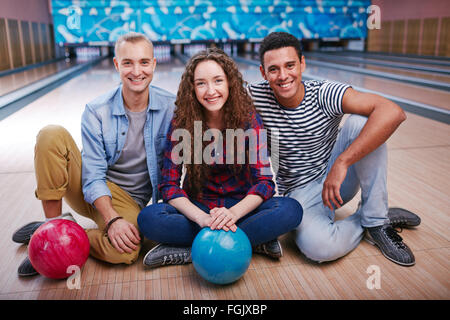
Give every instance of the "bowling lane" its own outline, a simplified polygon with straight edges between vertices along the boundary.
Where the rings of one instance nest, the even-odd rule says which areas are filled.
[[[446,91],[433,89],[386,79],[381,79],[377,77],[362,75],[355,72],[346,71],[323,67],[308,65],[308,60],[306,60],[306,70],[303,75],[306,77],[311,77],[346,83],[356,87],[359,87],[394,96],[436,107],[443,109],[450,110],[450,106],[448,102],[450,99],[450,92]],[[249,82],[262,80],[258,66],[243,63],[239,63],[239,67],[242,73],[245,73],[244,78]]]
[[[321,60],[326,60],[341,63],[341,62],[354,63],[370,64],[375,65],[379,65],[399,69],[403,69],[421,71],[425,71],[449,75],[450,73],[450,65],[445,63],[441,65],[432,65],[411,60],[397,61],[399,60],[393,61],[388,56],[381,60],[370,57],[364,56],[355,56],[351,54],[345,55],[335,55],[334,53],[318,52],[308,52],[304,54],[311,58],[315,58]]]
[[[37,99],[21,109],[0,121],[0,169],[0,174],[28,172],[33,172],[33,153],[36,135],[43,126],[50,124],[58,124],[64,126],[73,136],[77,144],[81,149],[81,132],[80,127],[81,115],[85,107],[86,103],[114,88],[120,83],[120,78],[114,68],[111,58],[102,61],[89,70],[72,79]],[[152,84],[163,88],[175,94],[178,89],[178,84],[185,66],[178,60],[173,59],[169,62],[157,64]]]
[[[34,148],[36,136],[41,128],[50,124],[57,124],[63,126],[70,132],[78,146],[81,150],[81,116],[86,103],[114,88],[120,83],[120,79],[113,66],[112,59],[103,60],[94,67],[45,94],[21,109],[0,121],[0,178],[3,182],[8,181],[8,191],[4,188],[0,192],[1,211],[10,212],[13,207],[15,212],[7,222],[12,225],[12,230],[22,225],[24,221],[42,220],[42,212],[34,196],[35,181],[34,166]],[[166,63],[158,63],[152,84],[162,87],[171,92],[176,93],[181,75],[184,70],[184,65],[176,59]],[[95,222],[80,215],[73,213],[78,223],[86,228],[95,228]],[[12,258],[23,251],[17,252],[16,246],[7,246],[10,251],[7,256]],[[17,267],[22,259],[22,256],[13,268],[15,273],[9,273],[15,282]],[[64,201],[63,212],[72,211]],[[11,193],[11,186],[15,186],[15,191]],[[7,233],[9,244],[11,234]],[[17,204],[21,204],[20,209],[17,209]]]
[[[392,62],[395,63],[399,62],[409,64],[416,64],[419,66],[428,67],[437,66],[446,67],[448,71],[450,67],[450,57],[434,56],[417,56],[397,54],[390,54],[370,52],[343,51],[337,51],[332,53],[324,52],[322,53],[326,54],[330,54],[334,56],[351,57],[366,59],[386,63]]]
[[[58,61],[22,71],[10,74],[0,77],[0,97],[6,94],[26,86],[30,84],[62,71],[75,66],[86,61],[78,61],[75,59],[71,59],[67,61],[63,60]]]
[[[392,80],[378,78],[378,77],[362,75],[354,72],[349,72],[341,70],[334,70],[330,68],[316,67],[307,65],[305,76],[311,75],[311,76],[347,83],[354,86],[363,88],[413,101],[436,107],[443,109],[450,110],[450,106],[448,102],[450,99],[450,92],[446,91],[429,88],[425,88],[421,86],[399,82]]]
[[[163,63],[157,63],[157,65],[153,80],[151,84],[162,88],[176,95],[181,77],[185,69],[185,66],[183,62],[176,58],[172,58],[170,61]]]
[[[341,57],[330,58],[326,56],[319,56],[306,53],[305,52],[305,56],[308,61],[330,62],[353,67],[357,67],[370,70],[375,70],[391,74],[408,76],[420,79],[424,79],[436,81],[441,82],[450,83],[450,71],[449,75],[441,74],[435,72],[427,71],[410,70],[393,67],[378,65],[371,64],[370,62],[361,62],[343,59],[340,59]]]

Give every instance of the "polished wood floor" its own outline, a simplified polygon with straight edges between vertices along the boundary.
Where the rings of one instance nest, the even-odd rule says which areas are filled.
[[[142,266],[142,255],[154,244],[147,241],[139,260],[134,265],[111,265],[89,258],[82,270],[79,289],[69,289],[66,280],[52,280],[39,276],[28,278],[18,278],[17,267],[27,254],[27,246],[11,242],[12,232],[28,221],[42,220],[42,208],[34,196],[35,182],[33,167],[33,152],[35,137],[40,128],[47,124],[56,123],[63,125],[70,131],[80,146],[80,117],[85,103],[118,83],[118,78],[111,70],[109,64],[103,64],[73,79],[0,122],[0,241],[1,245],[0,282],[0,299],[155,299],[232,300],[255,299],[284,300],[311,299],[417,299],[424,300],[435,299],[450,300],[450,217],[450,126],[409,113],[408,118],[388,142],[389,154],[389,174],[388,179],[389,205],[403,207],[419,214],[422,219],[421,225],[414,229],[404,229],[401,235],[414,252],[417,264],[412,267],[401,267],[384,258],[378,249],[364,241],[348,255],[334,262],[318,264],[309,261],[298,251],[289,233],[281,238],[285,256],[277,262],[262,256],[254,255],[247,273],[236,283],[225,286],[213,285],[202,279],[195,271],[192,265],[172,266],[150,270]],[[175,92],[173,84],[181,75],[182,67],[168,69],[160,64],[153,83]],[[356,199],[338,211],[338,217],[342,218],[352,213],[358,203]],[[380,288],[368,289],[374,267],[379,271]],[[74,213],[77,220],[84,227],[92,226],[93,222]],[[65,204],[64,211],[72,211]]]
[[[46,64],[36,67],[31,68],[21,72],[14,73],[4,76],[0,77],[0,96],[7,94],[15,90],[17,90],[35,82],[45,78],[62,71],[68,68],[72,67],[77,64],[74,60],[59,60],[52,63]]]

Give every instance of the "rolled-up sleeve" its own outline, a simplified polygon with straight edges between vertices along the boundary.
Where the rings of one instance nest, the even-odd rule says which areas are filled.
[[[101,124],[100,120],[96,115],[94,111],[90,109],[89,105],[86,105],[85,111],[83,112],[81,124],[81,132],[83,149],[81,153],[82,155],[82,188],[85,201],[91,204],[100,197],[105,195],[111,197],[111,193],[106,183],[107,162],[102,133],[101,132]]]

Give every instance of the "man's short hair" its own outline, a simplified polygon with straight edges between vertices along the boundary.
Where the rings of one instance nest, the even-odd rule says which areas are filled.
[[[133,32],[129,32],[129,33],[121,35],[117,40],[115,44],[114,53],[115,56],[117,56],[117,52],[120,45],[124,42],[128,42],[135,43],[140,41],[144,41],[148,43],[151,47],[153,52],[153,44],[147,36],[141,33]]]
[[[272,32],[264,38],[260,45],[259,53],[260,63],[264,67],[264,53],[270,50],[274,50],[286,47],[294,47],[297,52],[298,56],[301,62],[302,54],[302,49],[301,42],[293,35],[286,32]]]

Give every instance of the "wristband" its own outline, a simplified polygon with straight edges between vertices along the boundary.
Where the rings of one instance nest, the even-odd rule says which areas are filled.
[[[123,218],[122,216],[118,216],[110,220],[106,226],[104,231],[105,235],[108,235],[108,231],[111,225],[116,221],[120,219],[124,219]]]

